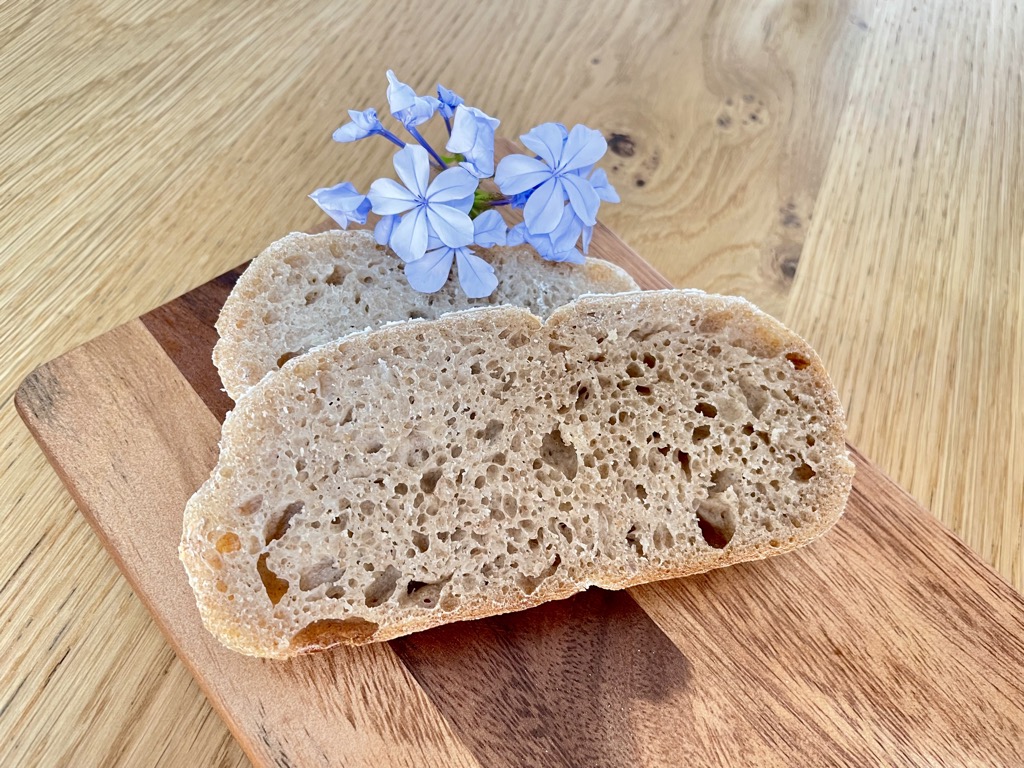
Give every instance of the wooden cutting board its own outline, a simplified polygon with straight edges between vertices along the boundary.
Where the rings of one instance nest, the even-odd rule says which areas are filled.
[[[517,614],[452,625],[384,644],[334,651],[286,662],[249,659],[222,648],[204,629],[176,552],[184,504],[215,464],[220,423],[230,406],[211,361],[217,313],[241,267],[36,369],[16,395],[19,411],[78,504],[168,639],[257,766],[505,766],[772,765],[1024,765],[1024,599],[855,449],[857,474],[847,513],[825,538],[794,554],[622,592],[596,590]],[[606,229],[595,233],[593,253],[626,267],[646,289],[665,287],[667,282]]]

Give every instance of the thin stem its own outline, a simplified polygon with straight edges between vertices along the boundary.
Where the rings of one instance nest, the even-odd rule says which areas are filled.
[[[450,121],[447,116],[442,115],[443,120],[449,136],[451,136],[452,130]]]
[[[378,131],[380,135],[395,144],[401,148],[405,148],[406,143],[385,128],[381,127]]]
[[[495,200],[488,201],[488,206],[493,207],[502,206],[511,204],[511,199],[507,197],[503,197]]]
[[[439,165],[442,170],[446,169],[448,167],[440,156],[425,140],[415,127],[411,126],[407,126],[406,129],[428,152]]]

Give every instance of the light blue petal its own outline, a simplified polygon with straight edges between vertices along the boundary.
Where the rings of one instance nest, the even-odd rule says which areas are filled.
[[[427,220],[435,235],[446,245],[450,247],[460,247],[468,245],[473,241],[473,226],[472,221],[467,214],[444,205],[431,205],[426,207]]]
[[[489,296],[494,290],[498,282],[492,266],[466,248],[461,248],[455,251],[458,267],[458,275],[460,283],[467,297],[472,298],[483,298]]]
[[[426,251],[428,236],[428,225],[425,208],[421,205],[405,215],[394,229],[391,236],[390,245],[397,255],[404,261],[413,261],[422,257]]]
[[[393,165],[399,177],[413,195],[418,198],[425,198],[428,187],[430,170],[428,153],[422,146],[409,144],[396,152],[393,159]]]
[[[407,263],[405,267],[405,273],[409,283],[415,290],[426,293],[432,293],[438,291],[447,281],[450,274],[452,262],[454,258],[454,250],[450,248],[443,248],[426,253],[421,259]]]
[[[353,223],[364,224],[371,205],[367,197],[359,193],[351,183],[345,182],[330,188],[316,189],[310,196],[322,210],[343,228],[347,228],[348,224]]]
[[[425,197],[431,204],[440,203],[447,203],[464,199],[473,195],[478,185],[478,179],[462,167],[451,167],[441,172],[428,187]]]
[[[440,103],[439,110],[443,116],[450,119],[454,115],[454,109],[465,102],[459,95],[439,84],[438,85],[438,99]]]
[[[356,141],[369,136],[370,132],[357,126],[354,122],[349,122],[336,129],[332,135],[333,141],[340,143],[346,143]]]
[[[386,215],[402,213],[417,205],[417,201],[414,195],[407,189],[393,180],[384,178],[373,182],[367,195],[371,203],[373,212],[382,215]]]
[[[468,214],[475,202],[475,195],[472,194],[463,199],[449,202],[444,204],[447,206]]]
[[[544,183],[531,195],[524,208],[524,220],[529,231],[533,234],[545,234],[554,230],[562,218],[564,205],[564,189],[561,179],[555,178]]]
[[[388,70],[386,74],[389,84],[387,91],[387,97],[392,115],[395,115],[400,111],[409,108],[414,104],[417,97],[415,91],[409,86],[399,81],[392,70]]]
[[[447,247],[436,235],[431,228],[428,235],[427,250],[428,252]]]
[[[352,110],[348,111],[351,121],[337,129],[332,136],[334,141],[344,143],[358,140],[366,137],[383,127],[380,123],[375,109],[370,108],[362,111]]]
[[[600,199],[607,202],[615,203],[619,203],[620,199],[618,193],[609,181],[606,173],[603,168],[598,168],[590,177],[589,181]]]
[[[499,163],[494,178],[495,183],[504,194],[513,195],[523,192],[542,184],[552,176],[553,172],[551,168],[539,160],[525,155],[514,154],[504,157]]]
[[[374,231],[374,239],[380,245],[388,245],[394,228],[399,220],[399,216],[395,215],[388,215],[382,217],[375,226]]]
[[[496,245],[505,245],[507,240],[507,227],[502,217],[498,211],[492,209],[483,212],[473,220],[474,230],[474,243],[484,247],[490,247]]]
[[[439,107],[440,103],[435,97],[417,97],[411,106],[395,113],[395,117],[407,128],[411,128],[426,122],[432,117]]]
[[[600,198],[588,180],[568,173],[562,179],[566,191],[568,195],[569,203],[577,217],[586,225],[593,226],[596,222],[596,217],[600,204]]]
[[[579,169],[597,162],[607,152],[607,143],[602,134],[598,131],[577,123],[570,131],[564,148],[559,168],[564,171]]]
[[[553,242],[553,250],[557,252],[564,252],[574,248],[582,232],[583,224],[570,207],[566,207],[557,227],[551,232],[550,236]]]
[[[553,168],[557,167],[562,156],[563,147],[567,134],[565,126],[559,123],[545,123],[535,127],[520,137],[521,142],[528,148],[542,158]]]
[[[506,245],[511,246],[517,246],[528,242],[528,234],[524,223],[519,223],[509,229],[506,240]]]
[[[461,164],[480,179],[490,177],[494,172],[494,132],[500,121],[473,107],[463,106],[456,114],[450,138],[446,145],[446,149],[451,152],[461,154],[467,159]]]
[[[582,249],[584,255],[588,253],[594,227],[590,226],[584,226],[582,232]]]

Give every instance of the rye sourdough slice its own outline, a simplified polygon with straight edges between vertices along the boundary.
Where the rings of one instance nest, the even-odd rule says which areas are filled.
[[[227,393],[236,402],[245,391],[288,360],[314,347],[354,332],[415,318],[434,319],[448,312],[488,305],[519,305],[542,317],[583,294],[603,294],[639,290],[628,273],[605,261],[590,258],[583,266],[542,261],[531,247],[490,248],[486,257],[499,274],[499,285],[487,299],[467,299],[453,277],[437,294],[423,294],[409,287],[400,260],[384,247],[376,244],[370,232],[335,230],[315,235],[293,233],[272,244],[254,260],[239,279],[223,307],[216,326],[220,338],[212,354]]]
[[[746,301],[691,291],[658,291],[583,298],[556,310],[545,323],[522,308],[504,307],[456,312],[434,321],[412,321],[346,337],[296,358],[248,392],[226,418],[217,467],[187,505],[180,551],[206,627],[228,647],[255,656],[285,657],[333,646],[384,640],[449,622],[522,609],[594,586],[613,589],[690,574],[792,550],[825,532],[842,513],[852,482],[842,408],[819,359],[804,341]]]

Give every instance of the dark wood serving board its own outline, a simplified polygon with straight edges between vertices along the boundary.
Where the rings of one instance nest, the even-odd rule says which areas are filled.
[[[329,652],[284,663],[246,658],[221,647],[204,629],[176,552],[184,504],[215,464],[220,423],[230,406],[211,361],[214,320],[241,267],[36,369],[17,393],[17,407],[81,509],[163,631],[256,766],[411,766],[868,765],[1024,765],[1024,599],[855,449],[857,474],[847,513],[827,536],[796,554],[616,593],[597,590],[521,613],[452,625],[384,644]],[[593,253],[626,267],[645,288],[665,287],[666,281],[606,229],[595,233]]]

